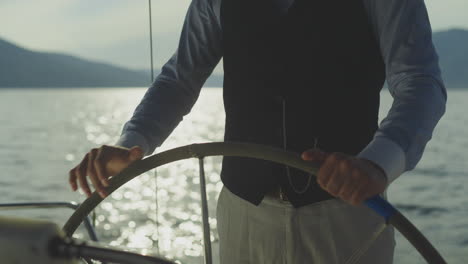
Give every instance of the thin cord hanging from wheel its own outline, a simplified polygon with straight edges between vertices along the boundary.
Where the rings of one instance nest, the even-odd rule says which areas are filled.
[[[306,185],[300,190],[296,187],[292,181],[291,176],[290,170],[289,166],[285,166],[286,168],[286,173],[289,183],[290,186],[296,194],[303,194],[307,191],[310,186],[313,175],[309,174]],[[283,144],[283,149],[287,151],[287,140],[286,119],[286,102],[284,98],[283,97],[282,104],[282,124]],[[319,139],[315,138],[314,148],[317,148],[317,144],[318,140]],[[279,191],[282,192],[282,190]]]

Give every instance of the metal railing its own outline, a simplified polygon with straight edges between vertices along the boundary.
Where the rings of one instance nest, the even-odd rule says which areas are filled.
[[[27,203],[0,203],[0,210],[7,210],[30,209],[34,209],[55,208],[67,208],[71,209],[75,211],[79,206],[80,204],[73,202],[29,202]],[[97,242],[98,238],[93,225],[89,217],[90,216],[86,216],[83,223],[91,240]]]

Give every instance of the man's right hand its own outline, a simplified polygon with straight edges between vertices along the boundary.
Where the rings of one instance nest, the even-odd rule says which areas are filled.
[[[91,196],[91,190],[87,178],[88,177],[95,189],[103,199],[109,194],[104,190],[109,184],[107,179],[119,173],[126,168],[132,163],[143,158],[144,154],[142,149],[137,146],[131,148],[131,149],[120,147],[103,145],[99,148],[95,148],[86,154],[80,164],[79,164],[69,172],[69,182],[73,191],[77,190],[79,186],[88,197]]]

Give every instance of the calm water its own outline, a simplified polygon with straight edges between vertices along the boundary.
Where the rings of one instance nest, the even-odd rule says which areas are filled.
[[[2,171],[0,183],[1,202],[17,202],[66,200],[83,201],[85,196],[70,191],[67,182],[67,171],[75,166],[90,148],[103,144],[113,144],[117,139],[122,127],[145,92],[144,88],[127,88],[123,89],[0,89],[0,125],[0,167]],[[194,159],[169,164],[157,170],[157,179],[154,172],[147,173],[133,180],[106,199],[97,210],[97,229],[101,240],[107,244],[127,248],[146,253],[157,253],[189,263],[202,263],[201,257],[202,253],[198,177],[198,164]],[[438,127],[417,169],[402,176],[389,189],[389,199],[419,227],[442,253],[450,263],[468,263],[468,186],[467,159],[468,138],[467,91],[455,90],[449,92],[448,110]],[[192,112],[158,151],[196,142],[222,141],[224,116],[220,89],[204,89],[198,102]],[[215,215],[216,198],[222,186],[219,180],[220,158],[207,159],[206,166],[211,217]],[[72,212],[62,209],[55,210],[0,211],[0,215],[12,215],[54,220],[61,226]],[[425,263],[405,239],[399,236],[395,263]],[[382,107],[381,116],[385,114],[391,102],[390,96],[385,90],[382,94]],[[211,224],[214,231],[217,223],[213,217]],[[77,237],[87,238],[81,230]],[[212,233],[216,242],[216,232]]]

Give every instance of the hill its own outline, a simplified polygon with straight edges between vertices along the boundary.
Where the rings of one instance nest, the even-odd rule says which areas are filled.
[[[468,30],[454,29],[452,30],[438,32],[433,34],[433,41],[439,54],[440,62],[440,66],[442,70],[445,83],[448,88],[468,88]]]
[[[19,47],[9,42],[0,39],[0,87],[85,87],[108,86],[116,87],[129,86],[147,86],[149,82],[149,76],[142,73],[111,65],[82,59],[77,57],[58,53],[36,52]]]
[[[135,71],[103,63],[87,60],[74,56],[64,54],[44,52],[37,52],[25,49],[7,41],[0,39],[0,87],[104,87],[148,87],[150,83],[149,71]],[[205,86],[214,87],[222,87],[222,75],[213,75],[207,81]]]

